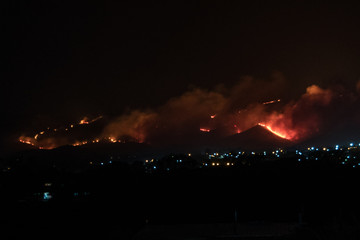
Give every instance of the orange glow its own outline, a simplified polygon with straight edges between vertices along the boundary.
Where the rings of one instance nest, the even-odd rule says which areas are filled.
[[[276,99],[278,100],[267,101],[269,102],[265,102],[262,104],[266,105],[274,103],[279,102],[282,100],[280,99]]]
[[[34,146],[36,145],[29,140],[27,139],[21,139],[20,137],[19,141],[22,143],[27,144]]]
[[[84,117],[82,120],[81,119],[79,123],[80,125],[93,123],[94,122],[98,120],[103,118],[104,117],[100,115],[100,116],[97,117],[91,120],[90,121],[88,117]],[[71,125],[72,127],[74,126],[72,125]]]
[[[277,131],[274,130],[269,126],[262,123],[258,123],[258,125],[266,128],[274,134],[282,138],[287,139],[289,138],[287,136],[286,133],[284,133]]]
[[[235,123],[233,126],[235,129],[236,127],[236,132],[237,134],[241,133],[241,131]]]
[[[200,131],[205,132],[210,132],[212,130],[204,128],[200,128]]]
[[[89,124],[89,123],[86,117],[80,121],[79,124],[81,125],[85,124]]]
[[[211,114],[210,118],[213,119],[216,117],[216,114],[212,115]]]

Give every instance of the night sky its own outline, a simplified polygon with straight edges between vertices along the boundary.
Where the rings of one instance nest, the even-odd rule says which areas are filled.
[[[169,100],[195,88],[211,91],[215,89],[231,89],[248,76],[263,82],[272,82],[272,75],[280,75],[285,79],[281,91],[281,98],[287,100],[298,99],[308,86],[315,84],[321,87],[340,86],[355,94],[357,83],[360,79],[360,6],[342,2],[334,3],[297,3],[293,1],[218,1],[214,3],[207,1],[149,1],[142,3],[135,1],[101,1],[96,4],[58,1],[13,1],[5,6],[5,30],[3,47],[5,51],[5,75],[1,80],[2,135],[7,137],[29,128],[40,128],[50,124],[73,121],[87,115],[104,115],[115,117],[136,109],[155,109],[165,104]],[[258,101],[272,100],[273,94],[263,91]],[[252,98],[252,94],[260,94],[256,91],[245,93],[244,98]],[[262,88],[262,84],[257,84],[256,88]]]

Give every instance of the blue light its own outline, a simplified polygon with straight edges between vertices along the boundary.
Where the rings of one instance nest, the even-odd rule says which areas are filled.
[[[298,159],[299,163],[301,160],[302,159]]]
[[[112,162],[113,161],[109,161],[110,165]]]
[[[102,163],[101,161],[101,165],[104,165],[103,161]]]
[[[43,200],[48,200],[52,198],[51,194],[48,192],[44,192],[43,195]]]
[[[156,169],[156,166],[153,166],[154,169]]]
[[[350,147],[353,147],[355,145],[352,143],[350,143]]]

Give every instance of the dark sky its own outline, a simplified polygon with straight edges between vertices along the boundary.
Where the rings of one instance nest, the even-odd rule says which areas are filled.
[[[172,97],[180,95],[192,86],[210,89],[221,83],[227,86],[234,85],[244,74],[266,79],[274,71],[281,71],[287,79],[291,94],[301,94],[309,84],[326,85],[330,83],[339,83],[353,87],[360,78],[360,6],[343,2],[321,4],[314,1],[299,4],[294,1],[218,1],[214,3],[207,1],[146,1],[146,3],[118,1],[100,1],[96,4],[58,1],[13,1],[5,6],[4,35],[6,42],[3,46],[6,58],[5,75],[1,82],[2,113],[5,123],[2,127],[7,134],[43,122],[69,121],[88,114],[120,115],[126,109],[157,107]]]

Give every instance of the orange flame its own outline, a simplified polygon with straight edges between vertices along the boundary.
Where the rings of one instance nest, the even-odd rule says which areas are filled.
[[[205,132],[210,132],[212,130],[204,128],[200,128],[200,131]]]
[[[269,102],[264,102],[263,105],[266,105],[274,103],[279,102],[282,100],[280,99],[276,99],[278,100],[267,101]]]
[[[283,133],[278,131],[273,130],[271,126],[266,125],[262,123],[258,123],[258,125],[266,128],[274,134],[280,137],[285,139],[289,139],[287,135],[285,134],[287,133]]]
[[[86,117],[82,119],[79,123],[81,125],[85,124],[89,124],[89,123]]]

